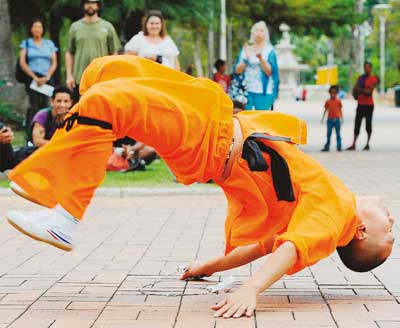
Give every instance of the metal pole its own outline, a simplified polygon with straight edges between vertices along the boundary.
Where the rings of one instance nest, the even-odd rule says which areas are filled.
[[[387,17],[390,13],[391,5],[389,4],[376,4],[378,5],[374,5],[373,9],[377,14],[379,18],[380,28],[380,80],[381,78],[380,85],[380,93],[382,97],[384,95],[385,79],[385,22]]]
[[[226,35],[226,0],[221,0],[221,5],[220,24],[220,49],[219,55],[220,59],[225,60],[227,59],[227,54]]]
[[[215,57],[214,59],[214,2],[215,1],[211,0],[209,1],[210,7],[210,21],[208,31],[208,77],[212,79],[213,73],[213,69]]]
[[[379,16],[380,22],[380,75],[381,79],[380,84],[380,93],[382,97],[384,94],[385,74],[385,22],[386,18],[383,14]]]

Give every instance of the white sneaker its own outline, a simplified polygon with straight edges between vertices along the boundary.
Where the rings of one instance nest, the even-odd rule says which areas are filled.
[[[74,245],[74,240],[77,234],[78,226],[79,221],[72,216],[59,206],[55,208],[36,211],[9,211],[7,214],[7,221],[15,228],[26,235],[36,240],[44,242],[66,251],[71,251]]]
[[[13,181],[11,181],[9,185],[11,190],[16,194],[21,197],[26,199],[32,202],[42,206],[47,207],[39,201],[37,200],[31,196],[15,182]]]

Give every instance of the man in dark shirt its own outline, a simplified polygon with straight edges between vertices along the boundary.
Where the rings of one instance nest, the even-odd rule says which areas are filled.
[[[363,149],[364,150],[370,150],[369,144],[372,133],[372,117],[374,108],[373,91],[376,86],[379,82],[379,80],[376,76],[372,74],[372,63],[366,61],[364,64],[364,73],[357,80],[356,84],[353,89],[353,94],[357,100],[357,107],[356,112],[353,144],[346,150],[356,150],[356,142],[360,132],[360,129],[363,118],[365,118],[366,122],[366,131],[368,136],[367,143]]]

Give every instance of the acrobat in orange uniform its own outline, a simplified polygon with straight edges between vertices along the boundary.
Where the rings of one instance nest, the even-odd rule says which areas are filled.
[[[349,245],[358,237],[365,216],[375,220],[378,214],[360,216],[354,196],[341,181],[296,147],[296,143],[306,143],[306,126],[304,122],[292,116],[274,112],[256,111],[238,113],[232,119],[232,103],[219,85],[207,79],[194,78],[142,58],[131,56],[112,56],[96,59],[85,71],[81,84],[82,98],[69,113],[63,128],[59,129],[49,144],[39,150],[12,171],[10,178],[30,198],[48,207],[58,206],[80,221],[96,189],[104,178],[106,165],[115,139],[127,136],[153,147],[168,165],[178,180],[185,184],[214,180],[224,191],[228,200],[228,212],[226,222],[226,256],[201,265],[192,264],[182,278],[205,275],[246,263],[268,253],[272,253],[267,265],[235,294],[217,305],[217,315],[234,316],[251,313],[255,306],[254,297],[286,273],[294,273],[326,257],[338,247]],[[37,223],[27,215],[23,216],[8,215],[10,222],[20,230],[38,239],[48,242],[46,238],[31,227]],[[60,238],[69,239],[57,227],[46,228]],[[390,254],[389,241],[381,253],[379,264]],[[29,225],[18,224],[29,221]]]

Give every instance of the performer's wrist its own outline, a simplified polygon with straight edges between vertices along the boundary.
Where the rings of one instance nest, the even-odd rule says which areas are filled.
[[[262,283],[257,283],[254,279],[250,278],[250,280],[246,281],[242,286],[242,288],[247,288],[245,289],[251,290],[257,295],[258,295],[266,289],[263,285]]]
[[[216,258],[209,261],[204,264],[204,270],[207,276],[210,276],[217,272],[223,271],[225,269],[221,268],[220,258]]]

